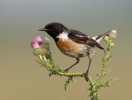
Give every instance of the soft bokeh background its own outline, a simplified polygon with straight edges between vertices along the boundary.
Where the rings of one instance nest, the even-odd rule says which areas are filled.
[[[132,87],[132,63],[131,59],[132,55],[131,51],[132,51],[131,41],[132,35],[132,0],[1,0],[0,3],[0,100],[85,100],[85,99],[89,93],[87,90],[88,84],[85,80],[80,78],[75,80],[76,84],[72,83],[70,87],[69,85],[66,92],[63,87],[66,79],[67,78],[54,76],[50,78],[47,72],[44,68],[40,67],[36,61],[37,57],[33,56],[32,51],[30,47],[30,42],[36,35],[40,35],[43,39],[46,37],[50,38],[51,42],[51,49],[55,62],[60,65],[63,70],[75,62],[75,59],[67,57],[61,53],[55,45],[54,41],[44,32],[36,31],[43,27],[48,23],[53,22],[59,22],[70,28],[79,30],[89,35],[90,36],[94,36],[105,32],[112,29],[117,29],[118,35],[117,39],[115,41],[114,56],[109,64],[109,68],[111,71],[104,80],[105,81],[112,78],[119,78],[119,80],[113,83],[110,88],[105,88],[100,91],[100,96],[101,100],[130,100],[132,92],[131,93]],[[97,77],[95,75],[100,72],[101,58],[102,51],[96,48],[96,55],[93,56],[93,60],[90,71],[90,76],[95,79]],[[80,63],[69,72],[84,72],[87,67],[88,61],[87,56],[86,58],[82,58]],[[101,44],[105,47],[105,44],[102,40]]]

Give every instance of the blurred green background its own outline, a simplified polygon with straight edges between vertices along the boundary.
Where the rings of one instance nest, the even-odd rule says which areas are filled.
[[[63,69],[68,67],[75,62],[75,59],[67,57],[61,53],[55,45],[53,39],[48,36],[45,32],[40,32],[37,30],[43,27],[48,23],[53,22],[59,22],[63,24],[69,28],[79,30],[84,33],[90,36],[93,36],[101,34],[112,29],[117,29],[117,38],[114,42],[116,47],[111,51],[114,52],[114,56],[109,64],[109,69],[111,72],[107,75],[103,81],[113,78],[119,78],[119,80],[113,83],[109,88],[101,89],[100,94],[100,100],[131,100],[132,80],[132,63],[131,59],[132,53],[131,54],[132,48],[131,44],[132,32],[132,0],[68,0],[1,0],[0,3],[0,100],[85,100],[85,99],[89,93],[87,89],[89,86],[85,80],[80,78],[75,80],[76,84],[72,83],[70,87],[69,85],[66,92],[63,87],[66,79],[67,78],[63,77],[52,76],[54,77],[48,77],[48,72],[44,68],[40,67],[36,61],[37,57],[33,56],[32,51],[30,47],[30,43],[36,35],[40,35],[43,39],[47,36],[51,41],[51,50],[53,54],[54,61]],[[96,74],[100,72],[101,66],[101,58],[100,54],[104,52],[96,48],[96,52],[94,56],[90,71],[90,76],[96,79]],[[88,62],[88,57],[82,58],[80,63],[69,72],[83,72],[86,70]],[[105,43],[102,40],[101,44],[106,47]]]

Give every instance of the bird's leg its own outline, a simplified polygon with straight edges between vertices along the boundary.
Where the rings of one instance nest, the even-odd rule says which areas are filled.
[[[68,72],[71,68],[80,62],[80,59],[78,58],[76,58],[76,63],[75,63],[71,66],[64,70],[64,72]]]
[[[89,61],[88,67],[85,73],[84,72],[84,77],[87,82],[88,80],[88,76],[90,67],[92,60],[92,59],[90,55],[88,55]]]

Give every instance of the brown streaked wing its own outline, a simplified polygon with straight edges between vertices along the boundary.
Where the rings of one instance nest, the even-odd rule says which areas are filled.
[[[94,47],[95,46],[101,49],[104,49],[101,45],[91,38],[87,38],[89,37],[85,34],[79,31],[75,30],[69,30],[69,32],[68,37],[75,42],[83,44],[87,44],[93,46]]]
[[[101,49],[104,49],[100,44],[91,38],[88,38],[86,44],[91,45],[93,45]]]
[[[69,30],[69,32],[68,37],[75,42],[80,43],[86,43],[87,39],[88,36],[85,34],[79,31],[75,30],[71,30],[73,29]]]

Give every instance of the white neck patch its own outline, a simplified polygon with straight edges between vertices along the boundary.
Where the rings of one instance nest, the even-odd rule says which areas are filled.
[[[63,40],[63,41],[67,39],[68,39],[68,34],[70,34],[66,31],[64,31],[58,35],[57,38],[59,38]]]

